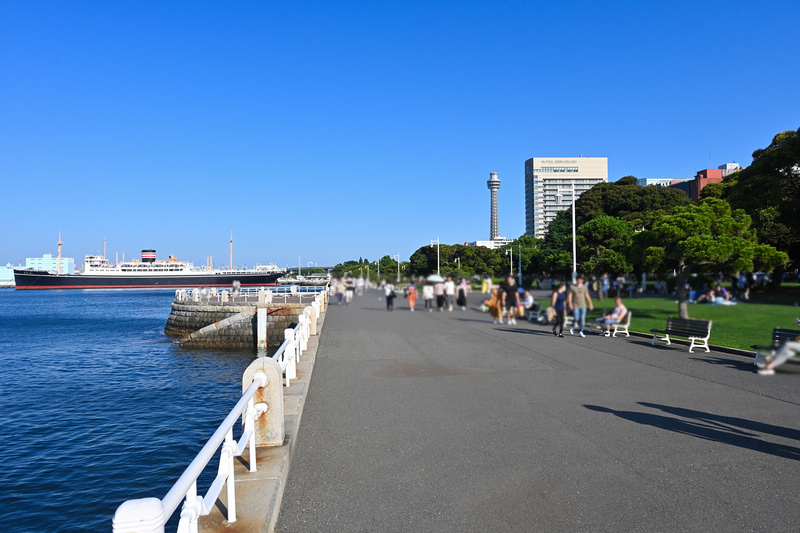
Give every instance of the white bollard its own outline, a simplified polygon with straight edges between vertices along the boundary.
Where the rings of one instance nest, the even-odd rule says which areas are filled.
[[[166,519],[162,502],[157,498],[145,498],[141,499],[129,500],[121,504],[117,509],[112,521],[112,529],[113,533],[164,533]]]

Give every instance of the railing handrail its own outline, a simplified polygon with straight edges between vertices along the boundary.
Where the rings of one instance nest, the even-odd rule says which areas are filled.
[[[183,499],[224,441],[229,432],[245,410],[258,389],[268,384],[268,378],[264,373],[260,372],[255,375],[250,386],[197,455],[162,500],[166,517],[171,516]]]
[[[255,287],[250,287],[239,289],[238,293],[238,297],[243,297],[245,303],[249,302],[251,298],[257,299],[260,293],[272,293],[273,303],[276,303],[275,298],[283,297],[283,302],[287,304],[289,296],[298,297],[299,302],[302,303],[304,297],[312,296],[312,298],[328,289],[328,285],[322,286],[295,286]],[[175,291],[175,299],[179,301],[189,301],[189,300],[210,302],[213,300],[219,303],[228,302],[232,303],[233,291],[228,289],[209,288],[206,292],[201,289],[190,289],[182,288]],[[222,295],[226,294],[227,298]]]
[[[273,377],[281,381],[281,370],[285,374],[287,388],[290,380],[296,378],[296,365],[302,352],[307,350],[311,331],[311,322],[319,317],[320,307],[326,303],[325,295],[320,291],[315,291],[315,301],[299,315],[297,327],[284,330],[285,339],[273,357],[280,369],[273,362],[252,374],[252,381],[237,403],[163,498],[148,498],[126,501],[118,507],[113,520],[113,533],[144,532],[163,533],[165,525],[182,501],[185,501],[177,531],[197,533],[197,520],[211,511],[219,497],[223,486],[227,486],[228,494],[227,509],[229,522],[236,521],[236,502],[233,458],[241,455],[248,446],[250,450],[250,472],[256,471],[256,429],[255,422],[264,412],[275,413],[283,420],[282,394],[279,399],[272,398],[272,408],[266,403],[254,404],[254,397],[259,389],[269,384],[268,367],[272,365]],[[218,474],[202,498],[197,496],[197,480],[221,447],[220,460]],[[242,417],[243,432],[238,442],[233,440],[233,428],[238,418]],[[273,442],[283,442],[283,426],[281,421],[279,440]],[[271,427],[272,422],[267,422],[267,427]]]

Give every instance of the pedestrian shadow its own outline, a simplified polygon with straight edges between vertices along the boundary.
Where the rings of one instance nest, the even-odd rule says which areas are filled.
[[[800,448],[766,441],[761,437],[765,434],[800,441],[800,431],[788,428],[735,417],[722,416],[695,410],[660,405],[643,402],[638,403],[645,407],[659,410],[671,416],[640,412],[616,410],[601,406],[583,404],[587,409],[601,413],[608,413],[632,422],[706,440],[738,447],[793,460],[800,460]]]
[[[741,371],[754,372],[756,368],[751,361],[744,361],[721,357],[691,357],[692,360],[714,365],[725,367]]]

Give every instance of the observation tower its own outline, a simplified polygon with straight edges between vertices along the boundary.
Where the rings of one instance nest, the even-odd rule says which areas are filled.
[[[487,179],[487,186],[491,192],[491,213],[490,240],[496,240],[501,238],[499,232],[498,210],[497,199],[497,191],[499,190],[501,181],[498,178],[496,172],[491,172],[489,181]]]

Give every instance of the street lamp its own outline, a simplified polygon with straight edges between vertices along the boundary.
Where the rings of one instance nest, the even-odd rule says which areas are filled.
[[[573,261],[572,282],[575,283],[577,278],[576,255],[576,229],[575,198],[576,195],[575,190],[575,185],[573,181],[571,185],[572,217],[572,253]],[[557,195],[559,198],[559,205],[561,202],[560,198],[564,195],[559,188]]]
[[[521,259],[521,244],[518,244],[518,276],[519,280],[518,284],[521,288],[522,286],[522,280]]]
[[[510,255],[510,272],[509,276],[513,278],[513,247],[509,246],[505,251],[505,255]]]
[[[455,260],[458,264],[458,269],[461,270],[461,261],[460,257],[456,257]]]
[[[399,258],[400,258],[399,254],[395,254],[394,258],[396,259],[397,263],[397,283],[401,282],[400,281],[400,263]]]
[[[375,261],[375,262],[377,265],[377,271],[378,281],[380,281],[380,263],[379,261]]]
[[[431,239],[431,248],[435,242],[436,243],[437,249],[437,274],[440,274],[440,257],[439,253],[440,247],[440,242],[438,236],[435,241]]]

